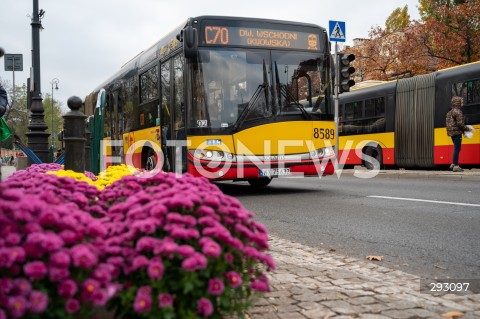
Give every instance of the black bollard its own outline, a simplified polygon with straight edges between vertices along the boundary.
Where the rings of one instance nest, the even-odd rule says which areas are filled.
[[[82,106],[83,102],[78,96],[73,96],[68,99],[67,104],[71,111],[64,115],[64,134],[63,138],[65,146],[65,156],[64,169],[84,173],[85,169],[85,121],[86,115],[79,110]]]

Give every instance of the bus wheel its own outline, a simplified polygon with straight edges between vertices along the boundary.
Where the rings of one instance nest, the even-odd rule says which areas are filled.
[[[155,169],[157,165],[157,161],[155,153],[152,149],[150,149],[147,156],[145,163],[145,169],[149,171]]]
[[[264,187],[270,184],[271,180],[273,179],[267,177],[265,178],[253,179],[249,179],[248,182],[251,186],[256,187]]]
[[[379,169],[383,168],[383,164],[382,151],[380,147],[368,147],[364,150],[365,155],[369,156],[376,160],[379,163],[373,163],[369,161],[363,160],[364,165],[368,170]]]

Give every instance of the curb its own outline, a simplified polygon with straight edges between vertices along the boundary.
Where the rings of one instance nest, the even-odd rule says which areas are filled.
[[[450,180],[467,181],[480,181],[480,169],[467,169],[463,172],[456,173],[448,171],[412,170],[406,170],[402,169],[398,170],[381,170],[372,178],[379,178],[416,179],[420,178],[427,179],[443,180],[446,179]],[[367,174],[369,171],[362,167],[361,168],[347,169],[342,169],[342,174],[352,176],[357,173]]]

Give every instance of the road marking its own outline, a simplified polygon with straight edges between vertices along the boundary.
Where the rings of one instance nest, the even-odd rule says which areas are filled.
[[[438,201],[432,200],[419,199],[411,198],[394,197],[384,196],[379,196],[374,195],[370,196],[366,196],[372,198],[391,199],[397,200],[414,201],[425,202],[441,204],[455,205],[464,206],[480,207],[480,204],[461,203],[457,202]]]

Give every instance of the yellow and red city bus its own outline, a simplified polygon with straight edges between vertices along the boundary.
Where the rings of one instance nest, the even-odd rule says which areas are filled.
[[[136,56],[104,83],[96,88],[85,100],[85,113],[91,116],[95,124],[92,151],[94,164],[99,163],[97,140],[123,140],[122,147],[109,147],[109,155],[121,158],[122,163],[130,160],[135,167],[149,169],[157,168],[178,173],[186,172],[214,180],[246,180],[252,185],[265,186],[276,176],[320,176],[334,173],[332,147],[335,141],[334,108],[332,101],[332,70],[329,40],[325,29],[316,25],[292,22],[249,18],[202,16],[189,19],[152,46]]]
[[[362,165],[373,168],[375,161],[382,165],[390,165],[402,168],[428,168],[452,164],[453,144],[446,131],[445,117],[451,106],[451,97],[460,96],[464,98],[464,112],[466,124],[472,125],[477,132],[470,139],[464,138],[460,155],[459,164],[476,166],[480,165],[480,61],[431,73],[379,84],[342,94],[339,103],[339,164]],[[368,161],[364,155],[371,157]]]

